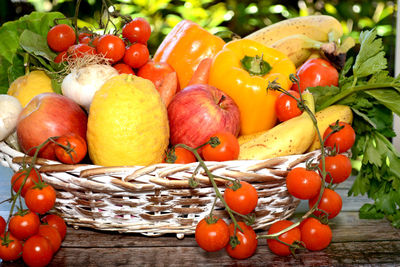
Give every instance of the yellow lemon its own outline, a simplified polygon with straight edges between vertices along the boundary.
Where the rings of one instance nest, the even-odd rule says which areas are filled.
[[[164,154],[169,142],[169,126],[167,112],[166,108],[158,92],[151,81],[137,76],[125,74],[121,74],[108,80],[104,84],[95,94],[90,107],[88,121],[87,139],[89,154],[94,164],[105,166],[118,166],[131,165],[144,166],[161,162]]]
[[[8,90],[7,94],[16,97],[20,102],[24,108],[28,102],[35,96],[42,93],[49,92],[54,92],[52,87],[51,80],[44,71],[36,70],[18,78],[12,82]]]

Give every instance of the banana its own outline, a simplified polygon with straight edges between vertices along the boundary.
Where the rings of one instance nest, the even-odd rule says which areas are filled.
[[[312,54],[314,52],[319,50],[324,43],[310,38],[308,36],[301,34],[292,34],[294,35],[287,36],[271,44],[270,47],[274,48],[282,52],[288,56],[297,67],[304,63]]]
[[[238,138],[239,145],[241,145],[251,140],[256,138],[264,133],[266,131],[259,131],[261,132],[251,133],[253,134],[240,135]]]
[[[345,105],[332,105],[316,113],[315,118],[316,116],[318,128],[322,136],[327,128],[328,128],[330,124],[334,123],[338,120],[351,124],[353,120],[353,115],[352,111],[350,107]],[[314,139],[311,145],[308,149],[307,152],[313,151],[317,149],[320,149],[321,145],[317,134],[316,133]]]
[[[277,41],[291,35],[297,34],[301,34],[320,42],[337,41],[343,34],[343,30],[339,21],[332,16],[324,15],[315,15],[311,16],[306,16],[293,18],[284,20],[265,27],[243,38],[255,40],[267,46],[271,45]]]
[[[240,145],[239,160],[250,159],[265,159],[275,157],[304,153],[314,140],[315,132],[315,128],[312,120],[309,114],[304,111],[301,115],[281,123],[263,133],[247,142]],[[313,97],[311,93],[305,92],[303,94],[303,98],[306,104],[313,113],[315,109]]]

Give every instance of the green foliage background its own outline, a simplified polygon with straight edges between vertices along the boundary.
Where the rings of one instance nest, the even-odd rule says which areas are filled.
[[[188,19],[194,21],[214,33],[221,30],[229,29],[242,37],[265,26],[284,19],[301,15],[318,14],[328,14],[334,16],[341,21],[345,34],[357,38],[360,31],[376,27],[379,36],[383,36],[385,50],[390,64],[389,69],[393,72],[395,33],[395,16],[397,7],[395,1],[368,1],[352,0],[334,1],[308,0],[304,1],[272,0],[251,1],[247,0],[230,0],[224,1],[202,0],[192,0],[186,1],[173,0],[82,0],[79,11],[80,25],[96,27],[104,13],[102,7],[104,3],[113,4],[122,15],[145,17],[153,27],[151,39],[147,43],[152,54],[168,32],[182,19]],[[34,10],[41,11],[60,11],[68,17],[74,16],[76,4],[76,0],[29,0],[21,1],[1,0],[0,5],[0,23],[15,19]]]

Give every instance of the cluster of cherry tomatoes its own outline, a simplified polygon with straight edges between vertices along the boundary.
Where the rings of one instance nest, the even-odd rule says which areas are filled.
[[[71,57],[74,58],[89,55],[101,54],[121,73],[125,73],[134,74],[134,70],[144,65],[149,59],[149,51],[147,47],[147,42],[151,34],[151,28],[149,23],[143,18],[134,18],[123,26],[122,31],[122,38],[115,34],[110,34],[98,35],[87,32],[80,32],[77,36],[73,28],[66,24],[59,24],[52,27],[47,34],[47,43],[52,50],[59,53],[54,61],[57,63],[64,61]]]
[[[56,194],[54,188],[50,185],[43,182],[40,174],[34,169],[22,169],[13,175],[11,181],[14,194],[15,200],[19,197],[24,198],[27,209],[20,207],[16,213],[11,216],[7,224],[3,217],[0,217],[0,258],[4,261],[13,261],[18,259],[22,256],[23,262],[29,266],[46,266],[51,260],[53,256],[60,248],[62,241],[65,237],[67,228],[63,219],[59,216],[55,214],[48,214],[54,205],[56,198]]]

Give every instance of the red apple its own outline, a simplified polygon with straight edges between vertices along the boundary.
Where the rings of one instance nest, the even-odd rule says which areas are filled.
[[[83,137],[86,141],[87,119],[87,115],[79,105],[69,98],[55,93],[43,93],[34,97],[26,106],[19,115],[17,126],[17,131],[18,141],[23,151],[29,155],[33,155],[36,149],[30,149],[44,142],[48,137],[59,136],[69,133],[74,133]],[[50,143],[39,151],[39,157],[55,160],[54,147],[54,143]]]
[[[227,131],[237,136],[240,129],[240,117],[239,110],[235,102],[226,94],[220,90],[212,86],[203,84],[196,84],[187,87],[183,90],[177,93],[168,107],[168,114],[170,129],[170,140],[172,145],[182,143],[194,148],[206,142],[211,135],[220,131]]]
[[[137,75],[138,76],[152,81],[156,88],[159,92],[164,102],[167,107],[176,93],[178,85],[178,80],[177,75],[173,68],[169,64],[165,62],[155,62],[150,60],[138,70]]]

